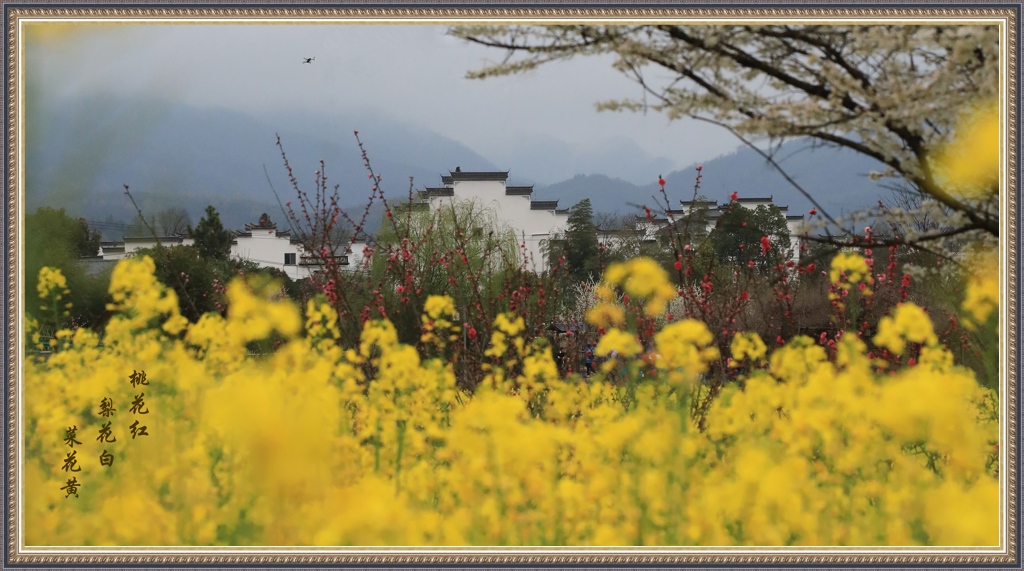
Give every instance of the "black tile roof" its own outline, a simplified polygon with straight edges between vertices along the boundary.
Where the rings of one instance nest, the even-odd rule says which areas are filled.
[[[251,227],[247,223],[246,227],[246,231],[241,231],[235,230],[229,231],[236,237],[252,237],[252,230],[274,230],[274,228],[263,226],[264,227],[256,226]],[[275,230],[275,236],[282,238],[290,238],[291,230]]]
[[[531,210],[557,210],[558,200],[550,200],[546,201],[531,201]]]
[[[429,202],[423,202],[415,201],[413,202],[404,202],[396,204],[392,207],[393,210],[398,211],[404,211],[405,209],[414,210],[426,210],[430,208]]]
[[[506,181],[508,177],[508,171],[450,171],[452,182],[461,181]],[[442,175],[442,181],[447,183]]]
[[[533,190],[533,186],[532,185],[528,186],[506,186],[506,195],[532,195]]]
[[[649,219],[653,221],[663,221],[667,220],[666,212],[652,209],[650,217],[645,214],[638,214],[634,215],[636,219]],[[688,214],[689,210],[670,210],[667,212],[677,219],[683,217],[684,217]],[[713,210],[708,212],[714,212]]]
[[[441,196],[454,196],[454,189],[449,187],[426,187],[423,192],[426,196],[430,197]]]
[[[271,223],[268,225],[263,225],[259,223],[251,224],[253,223],[245,223],[245,231],[250,231],[256,229],[276,229],[276,223]]]

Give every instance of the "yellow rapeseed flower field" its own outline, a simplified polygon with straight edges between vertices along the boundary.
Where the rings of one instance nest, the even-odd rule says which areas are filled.
[[[712,362],[721,358],[705,325],[688,319],[667,324],[644,349],[627,330],[612,329],[597,350],[624,355],[628,384],[560,377],[548,346],[523,341],[523,321],[502,315],[495,326],[488,376],[472,396],[458,390],[450,363],[399,343],[394,327],[386,321],[368,321],[358,342],[337,345],[336,315],[327,305],[309,304],[304,321],[297,306],[273,297],[271,288],[239,281],[230,284],[228,317],[209,315],[190,325],[179,315],[173,293],[155,281],[151,259],[121,261],[111,287],[117,313],[102,336],[84,329],[67,334],[70,344],[45,361],[25,360],[22,425],[25,542],[29,545],[294,545],[997,545],[1000,490],[990,462],[998,436],[991,395],[935,341],[930,322],[906,303],[878,333],[894,350],[909,342],[925,342],[932,356],[911,367],[887,371],[866,356],[865,344],[852,335],[842,337],[834,363],[811,339],[799,337],[770,353],[757,337],[739,336],[735,342],[751,367],[715,400],[702,433],[690,418],[690,396]],[[613,268],[607,288],[623,287],[650,315],[662,311],[673,290],[650,262],[642,261]],[[451,300],[430,298],[424,321],[450,327]],[[277,350],[261,358],[248,357],[246,344],[273,335],[283,340]],[[856,270],[855,260],[843,260],[848,279]],[[594,319],[616,322],[607,311]],[[655,365],[639,375],[643,361]]]

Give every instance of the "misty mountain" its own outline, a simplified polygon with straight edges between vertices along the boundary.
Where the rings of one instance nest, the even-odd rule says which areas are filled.
[[[401,124],[370,114],[324,117],[292,113],[257,118],[224,109],[205,109],[156,101],[115,102],[102,97],[65,102],[56,113],[45,114],[29,106],[26,123],[26,205],[29,212],[42,205],[64,207],[68,212],[95,221],[130,221],[136,212],[123,191],[126,183],[147,217],[168,206],[185,206],[196,222],[209,203],[218,208],[226,227],[239,228],[266,212],[282,227],[287,226],[273,186],[282,202],[298,202],[274,135],[279,134],[299,188],[312,197],[322,158],[329,190],[339,184],[339,204],[354,216],[360,215],[372,190],[353,132],[358,129],[375,172],[384,176],[381,186],[389,200],[406,200],[412,176],[416,188],[439,184],[439,176],[458,165],[466,169],[497,170],[495,165],[461,144],[427,130]]]
[[[813,148],[808,140],[793,140],[781,146],[773,158],[793,179],[834,217],[876,206],[879,200],[891,196],[891,191],[886,187],[895,181],[874,181],[867,176],[873,171],[882,171],[885,167],[881,162],[849,150],[823,147]],[[732,192],[748,197],[772,196],[776,205],[788,206],[791,214],[802,214],[811,209],[813,204],[787,181],[760,154],[745,146],[732,153],[703,163],[701,183],[698,193],[721,202]],[[692,198],[698,163],[692,165],[666,176],[667,188],[681,195],[684,201]]]
[[[626,181],[642,181],[650,178],[650,173],[669,172],[675,162],[665,157],[654,157],[634,142],[623,138],[606,139],[584,148],[575,148],[567,142],[552,137],[535,135],[517,135],[507,151],[501,152],[495,160],[502,164],[517,165],[512,174],[521,174],[529,177],[540,183],[552,184],[558,181],[563,181],[577,173],[587,173],[621,178]]]
[[[627,213],[637,209],[630,204],[652,204],[651,194],[657,190],[656,184],[646,188],[618,178],[614,178],[603,175],[590,175],[578,174],[572,178],[549,186],[535,187],[533,198],[537,200],[559,200],[559,208],[568,208],[588,197],[595,212],[608,213]]]
[[[280,204],[290,200],[297,206],[296,195],[275,140],[279,134],[299,189],[312,196],[322,158],[329,188],[339,185],[340,206],[356,219],[361,216],[372,188],[353,131],[357,130],[389,201],[406,201],[411,178],[416,189],[440,184],[440,175],[459,166],[464,170],[510,170],[510,184],[535,184],[535,199],[558,199],[563,209],[589,197],[597,213],[635,213],[637,205],[653,205],[658,189],[655,180],[668,159],[652,157],[631,141],[613,140],[597,144],[587,151],[575,151],[553,139],[540,146],[527,136],[521,143],[534,154],[498,165],[464,145],[429,130],[393,121],[370,113],[344,113],[322,116],[300,111],[271,113],[256,118],[227,109],[194,107],[152,100],[119,100],[97,97],[66,101],[58,107],[26,102],[26,211],[45,205],[65,208],[70,214],[103,223],[106,239],[119,238],[117,222],[130,222],[136,214],[123,189],[126,183],[147,218],[168,207],[185,206],[196,223],[209,203],[216,207],[228,228],[240,228],[266,212],[283,228],[288,226]],[[865,175],[881,165],[858,154],[834,149],[809,149],[806,142],[794,141],[782,146],[776,159],[834,215],[872,206],[889,192]],[[746,197],[769,196],[795,213],[807,212],[812,205],[753,151],[747,148],[704,162],[699,193],[723,203],[732,191]],[[665,175],[672,208],[692,197],[697,163]],[[551,175],[556,162],[583,174],[545,186],[535,183]],[[651,182],[641,185],[605,174],[609,171]],[[379,203],[368,216],[370,230],[381,220]]]
[[[885,183],[868,178],[868,172],[884,170],[882,164],[849,150],[826,148],[811,148],[807,140],[794,140],[783,145],[776,154],[776,159],[789,175],[834,216],[876,206],[879,200],[890,195]],[[665,174],[666,189],[672,208],[679,208],[679,201],[693,199],[698,165],[702,166],[700,186],[696,193],[723,203],[734,191],[742,197],[772,197],[776,205],[789,207],[790,214],[806,213],[813,204],[788,182],[754,150],[742,147],[732,153]],[[589,198],[596,212],[625,213],[638,211],[634,205],[655,206],[663,201],[655,181],[659,173],[652,171],[650,184],[640,185],[602,175],[578,175],[570,179],[535,189],[535,199],[558,200],[560,208],[570,207],[584,198]]]

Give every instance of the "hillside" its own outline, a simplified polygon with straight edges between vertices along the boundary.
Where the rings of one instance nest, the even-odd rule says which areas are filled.
[[[580,175],[565,181],[537,189],[536,198],[558,199],[562,207],[571,206],[584,198],[590,198],[595,211],[626,213],[637,209],[634,205],[654,205],[656,195],[661,200],[656,181],[659,174],[666,178],[666,190],[675,209],[680,201],[693,199],[697,165],[703,165],[699,194],[724,202],[732,192],[749,197],[772,196],[776,204],[789,207],[792,213],[806,212],[812,207],[811,203],[791,185],[755,151],[744,146],[733,153],[668,173],[652,173],[649,185],[637,185],[623,180],[602,175]],[[821,148],[811,150],[806,141],[795,140],[783,146],[777,156],[780,163],[796,181],[834,215],[872,207],[890,192],[879,183],[866,176],[871,170],[881,170],[881,165],[873,160],[849,151]]]
[[[26,205],[29,212],[42,205],[61,206],[74,215],[104,223],[105,239],[118,238],[116,222],[128,222],[136,215],[122,188],[126,183],[147,216],[169,206],[184,206],[197,221],[208,203],[217,207],[227,227],[238,228],[265,212],[283,224],[282,203],[296,198],[274,138],[279,134],[301,189],[310,193],[323,158],[330,188],[339,184],[340,204],[355,217],[361,213],[371,190],[353,131],[358,129],[376,172],[385,176],[382,186],[390,200],[405,201],[411,176],[416,189],[439,184],[439,175],[459,166],[466,170],[509,170],[511,184],[530,184],[553,172],[551,160],[569,160],[566,149],[545,148],[550,157],[513,164],[496,164],[457,141],[433,132],[370,114],[349,113],[323,117],[299,111],[270,114],[256,118],[226,109],[189,107],[147,99],[116,103],[106,98],[67,100],[57,113],[45,114],[28,102],[26,112]],[[654,205],[658,174],[664,174],[672,207],[692,197],[696,164],[668,174],[655,171],[665,161],[648,156],[628,141],[612,140],[588,150],[573,150],[572,163],[582,174],[554,184],[536,186],[535,199],[557,199],[563,208],[589,197],[597,213],[635,212],[639,205]],[[865,175],[877,167],[872,161],[854,153],[829,149],[808,150],[805,142],[793,141],[783,147],[778,156],[790,174],[834,214],[873,206],[887,191]],[[776,204],[789,206],[792,213],[806,212],[812,206],[756,153],[744,147],[733,153],[704,162],[700,193],[723,202],[732,191],[744,196],[773,196]],[[631,180],[649,169],[648,184],[640,185],[602,173],[618,173]]]
[[[361,210],[371,190],[353,132],[358,128],[375,170],[385,176],[382,187],[390,199],[406,200],[411,175],[417,188],[438,183],[440,174],[459,165],[467,169],[497,170],[496,166],[461,144],[433,133],[370,115],[343,115],[327,118],[298,114],[273,116],[257,119],[225,109],[207,109],[145,101],[116,105],[102,99],[70,101],[56,115],[41,117],[28,110],[25,201],[29,212],[42,205],[58,206],[95,221],[129,221],[135,214],[122,186],[127,183],[147,216],[167,206],[185,206],[196,221],[208,203],[218,208],[227,227],[239,227],[267,211],[276,219],[284,219],[270,184],[276,189],[282,202],[296,199],[275,142],[275,134],[279,134],[301,189],[313,193],[315,174],[320,158],[325,161],[329,187],[339,184],[340,203],[348,210]]]

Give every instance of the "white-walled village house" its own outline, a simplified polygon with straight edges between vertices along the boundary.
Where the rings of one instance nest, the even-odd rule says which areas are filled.
[[[320,263],[305,254],[301,244],[291,236],[290,230],[279,230],[274,223],[262,218],[257,224],[246,224],[243,231],[234,231],[230,254],[233,258],[255,262],[263,267],[275,268],[285,272],[293,281],[311,276],[318,268]],[[126,237],[120,242],[101,242],[99,254],[103,261],[120,260],[141,249],[156,247],[157,239],[163,246],[194,245],[194,239],[183,235],[157,237]],[[347,264],[347,256],[340,256],[340,262],[343,266]]]
[[[515,232],[518,241],[525,250],[527,256],[526,267],[540,273],[549,267],[544,245],[551,239],[564,231],[568,218],[568,209],[558,209],[558,201],[536,201],[532,199],[533,186],[507,186],[508,171],[462,171],[458,166],[455,171],[449,171],[449,175],[441,175],[442,186],[426,188],[419,193],[420,200],[432,209],[461,200],[471,200],[483,207],[494,211],[499,218]]]
[[[473,200],[483,207],[494,211],[504,224],[512,228],[528,257],[526,267],[538,273],[549,268],[545,247],[549,241],[563,238],[567,227],[569,208],[559,209],[557,200],[532,200],[533,186],[508,186],[508,171],[464,171],[458,168],[441,177],[442,186],[426,188],[418,192],[416,206],[433,209],[461,200]],[[310,277],[319,267],[318,262],[305,254],[300,242],[292,237],[289,230],[280,230],[268,219],[261,218],[257,224],[246,224],[243,231],[234,231],[230,256],[281,270],[294,280]],[[121,242],[102,242],[97,260],[110,261],[120,260],[140,249],[155,247],[157,239],[166,246],[195,244],[191,237],[177,235],[154,238],[125,237]],[[670,225],[665,213],[650,216],[637,216],[635,229],[614,231],[598,230],[598,240],[605,245],[611,247],[622,241],[627,234],[645,241],[653,241]],[[707,208],[706,231],[711,231],[729,203],[719,204],[717,200],[680,201],[680,209],[669,212],[677,224],[694,208]],[[339,261],[343,268],[355,270],[363,266],[367,239],[355,239],[343,249]],[[784,216],[791,237],[800,234],[803,215],[789,215],[787,206],[777,206]],[[751,209],[775,205],[771,196],[764,198],[739,198],[735,201],[742,207]],[[797,258],[797,243],[793,240],[792,257]]]
[[[715,227],[719,218],[729,208],[729,202],[719,204],[717,200],[702,200],[698,201],[680,201],[680,210],[673,209],[668,213],[653,214],[649,219],[645,216],[637,216],[637,231],[642,233],[645,240],[655,240],[659,232],[666,230],[670,223],[667,214],[671,215],[676,224],[682,224],[684,219],[693,208],[706,208],[706,222],[705,233],[710,233]],[[774,204],[772,196],[766,197],[737,198],[735,202],[741,207],[749,209],[755,209],[759,206],[776,206],[785,219],[789,235],[791,239],[791,258],[795,260],[798,256],[799,242],[792,237],[798,236],[802,231],[801,227],[805,219],[803,215],[788,214],[788,206],[779,206]]]

